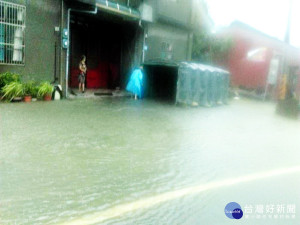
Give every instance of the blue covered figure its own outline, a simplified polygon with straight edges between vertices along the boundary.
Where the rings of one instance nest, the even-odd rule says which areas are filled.
[[[144,77],[142,69],[144,67],[140,67],[140,68],[134,70],[131,75],[130,78],[130,79],[127,85],[126,90],[133,93],[135,95],[135,99],[137,99],[137,95],[140,98],[142,98],[143,92],[143,81]]]

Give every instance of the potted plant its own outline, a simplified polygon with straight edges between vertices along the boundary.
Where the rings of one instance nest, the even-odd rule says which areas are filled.
[[[2,97],[10,101],[21,101],[24,94],[24,90],[23,86],[20,82],[16,81],[15,82],[11,82],[11,83],[4,86],[2,90],[3,95]]]
[[[20,75],[8,72],[0,74],[0,88],[1,90],[4,86],[13,82],[20,82]]]
[[[0,74],[0,100],[4,99],[2,90],[3,90],[4,86],[5,86],[13,82],[20,82],[20,76],[17,74],[12,73],[8,72]]]
[[[23,84],[24,97],[24,101],[27,102],[31,102],[32,100],[32,95],[33,95],[35,90],[34,90],[35,88],[34,81],[29,81]]]
[[[40,84],[38,91],[38,96],[41,97],[46,101],[51,101],[53,89],[53,86],[48,82],[44,82]]]
[[[33,89],[32,90],[32,101],[37,101],[39,88],[37,85],[34,85]]]

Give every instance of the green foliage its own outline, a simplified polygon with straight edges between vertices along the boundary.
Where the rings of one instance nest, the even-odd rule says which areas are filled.
[[[196,61],[199,61],[203,63],[212,64],[216,61],[217,61],[223,58],[228,54],[230,49],[232,45],[232,41],[229,39],[222,38],[214,36],[214,35],[207,32],[201,32],[203,33],[196,34],[194,37],[193,44],[192,59]]]
[[[18,81],[14,81],[4,86],[2,90],[3,96],[5,98],[10,101],[17,97],[23,97],[24,93],[24,89],[23,85],[19,82]]]
[[[38,87],[37,85],[33,87],[32,92],[31,94],[32,98],[38,98],[39,85]]]
[[[46,95],[51,95],[53,91],[53,86],[48,82],[42,82],[39,87],[38,90],[38,97],[44,97]]]
[[[33,97],[35,96],[36,98],[37,94],[37,86],[35,82],[33,81],[28,81],[24,83],[23,82],[24,95],[29,95]]]
[[[14,73],[8,72],[0,74],[0,90],[5,86],[13,82],[20,82],[20,75]]]
[[[32,80],[24,82],[21,82],[20,75],[8,72],[5,73],[1,74],[0,75],[0,94],[2,95],[3,99],[10,101],[17,97],[22,97],[25,95],[30,95],[34,98],[43,97],[48,94],[51,95],[54,89],[52,85],[48,82],[43,82],[39,85],[34,81]]]

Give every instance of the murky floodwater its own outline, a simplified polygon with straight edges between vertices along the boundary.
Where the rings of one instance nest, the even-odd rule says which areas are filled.
[[[128,99],[108,99],[61,101],[48,103],[42,102],[27,104],[0,104],[0,224],[129,224],[178,224],[193,225],[203,224],[224,225],[234,223],[224,215],[224,208],[227,203],[234,201],[242,206],[275,204],[296,205],[300,211],[300,123],[279,117],[274,114],[274,106],[270,104],[243,100],[233,102],[228,106],[213,108],[182,108],[152,101],[135,101]],[[241,224],[299,224],[300,212],[296,212],[296,218],[272,219],[242,218]]]

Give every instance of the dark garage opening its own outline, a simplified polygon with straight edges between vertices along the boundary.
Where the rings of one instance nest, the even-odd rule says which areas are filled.
[[[127,76],[136,64],[137,56],[136,58],[137,45],[141,32],[140,28],[137,21],[132,19],[127,19],[123,17],[107,13],[100,11],[97,15],[81,14],[76,14],[72,15],[71,20],[70,73],[70,77],[69,84],[71,88],[78,88],[78,76],[79,72],[78,65],[82,55],[87,55],[87,64],[88,70],[86,78],[86,88],[95,89],[102,88],[107,89],[124,88],[127,80]]]
[[[150,98],[162,101],[166,101],[171,103],[175,103],[176,101],[177,80],[178,78],[178,66],[160,65],[144,65],[145,74],[146,74],[145,96],[146,98]]]

